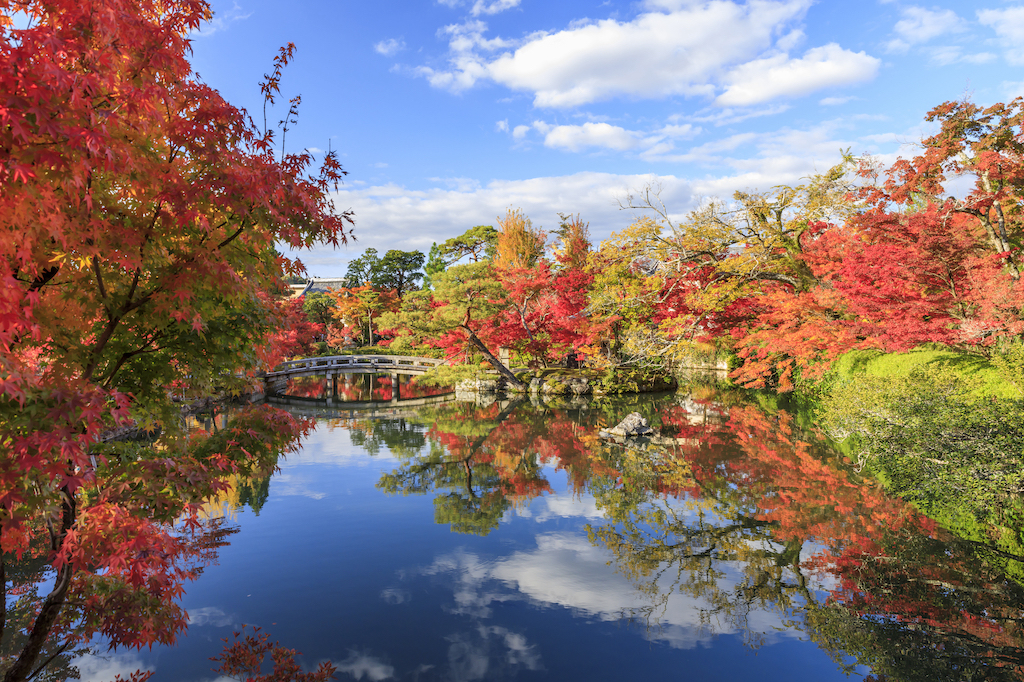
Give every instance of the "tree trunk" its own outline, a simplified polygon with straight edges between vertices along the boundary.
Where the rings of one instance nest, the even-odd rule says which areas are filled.
[[[489,351],[485,345],[467,325],[460,325],[461,329],[467,334],[468,339],[477,350],[479,350],[501,376],[512,386],[520,390],[525,390],[525,384],[521,381],[495,356]]]
[[[34,675],[32,670],[63,607],[71,582],[73,570],[69,562],[65,562],[58,571],[53,589],[43,603],[33,625],[27,641],[18,658],[4,676],[4,682],[24,682]],[[65,486],[63,490],[65,496],[60,533],[51,537],[51,543],[55,552],[63,547],[68,532],[75,524],[77,512],[75,499]]]

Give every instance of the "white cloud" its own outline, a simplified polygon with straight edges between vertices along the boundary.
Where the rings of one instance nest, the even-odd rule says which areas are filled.
[[[965,54],[960,46],[936,46],[925,50],[932,62],[941,66],[957,63],[982,64],[993,61],[997,58],[995,54],[986,52]]]
[[[667,203],[684,213],[691,199],[687,183],[673,176],[625,175],[590,172],[581,172],[573,175],[512,180],[494,180],[483,185],[470,181],[459,183],[454,179],[444,180],[450,186],[423,190],[413,190],[393,184],[343,189],[334,195],[337,205],[342,208],[352,207],[356,214],[356,234],[358,241],[338,252],[322,246],[311,252],[284,251],[290,256],[299,256],[311,271],[322,277],[344,275],[347,260],[367,247],[427,251],[433,241],[439,242],[461,233],[473,225],[492,224],[509,206],[520,207],[532,218],[535,225],[557,225],[557,213],[580,212],[589,221],[595,240],[603,239],[628,225],[633,217],[620,211],[617,203],[629,190],[639,188],[652,179],[658,179],[665,188]]]
[[[728,198],[737,190],[762,190],[782,184],[799,184],[812,174],[823,172],[840,160],[840,150],[850,148],[856,153],[869,152],[874,153],[895,152],[901,141],[920,139],[924,131],[917,127],[898,140],[890,136],[875,141],[864,135],[848,136],[844,134],[850,125],[841,119],[825,122],[807,129],[783,128],[775,131],[738,133],[693,147],[681,153],[663,155],[660,160],[684,164],[693,169],[703,166],[714,171],[703,177],[694,176],[688,183],[695,196]]]
[[[911,48],[909,44],[899,39],[893,39],[887,43],[885,48],[887,52],[901,54],[906,52]]]
[[[572,107],[616,97],[659,98],[673,95],[713,96],[720,87],[724,73],[729,90],[720,98],[721,103],[758,103],[777,97],[800,95],[824,87],[854,83],[873,77],[880,63],[875,58],[831,44],[809,50],[803,58],[790,60],[785,53],[806,38],[801,30],[789,25],[802,19],[810,3],[806,0],[764,0],[742,4],[726,0],[691,1],[651,0],[645,4],[648,10],[630,21],[605,20],[578,22],[558,32],[538,32],[519,42],[515,49],[490,58],[486,53],[512,46],[501,38],[485,39],[486,24],[476,21],[446,27],[442,33],[450,38],[447,68],[418,67],[415,72],[427,78],[433,86],[459,92],[486,78],[514,90],[532,92],[537,107]],[[751,78],[768,78],[755,89]]]
[[[752,152],[756,151],[756,143],[765,141],[766,137],[755,133],[750,132],[735,134],[707,142],[691,148],[685,153],[669,157],[669,160],[681,163],[694,163],[713,164],[729,160],[728,153],[742,148]]]
[[[581,125],[566,125],[550,126],[541,122],[536,122],[533,126],[545,135],[544,143],[546,147],[576,151],[580,151],[589,147],[596,147],[624,151],[635,148],[639,143],[635,133],[607,123],[598,123],[588,122]]]
[[[506,53],[489,65],[490,76],[496,81],[513,89],[534,92],[536,106],[548,107],[574,106],[622,95],[638,97],[661,97],[674,94],[695,95],[710,94],[709,82],[724,65],[751,58],[770,45],[772,33],[780,26],[801,16],[807,7],[804,2],[760,2],[744,6],[731,2],[711,2],[670,9],[669,13],[653,12],[642,14],[629,23],[608,19],[577,28],[537,37],[510,54]]]
[[[478,16],[481,14],[493,15],[519,6],[521,0],[491,0],[489,3],[484,0],[476,0],[471,10],[472,16]]]
[[[449,609],[452,613],[478,618],[486,618],[491,616],[491,603],[516,600],[516,596],[496,590],[485,590],[482,583],[489,578],[490,564],[474,554],[460,550],[437,558],[432,565],[422,570],[425,575],[443,575],[448,574],[454,576],[453,594],[454,606]]]
[[[729,85],[726,91],[715,100],[721,106],[745,106],[762,103],[780,97],[798,97],[823,88],[857,83],[869,80],[875,76],[881,63],[878,59],[863,52],[855,53],[844,49],[834,43],[810,49],[799,59],[792,59],[783,54],[752,61],[737,67],[725,78]]]
[[[480,188],[480,183],[476,179],[465,177],[454,177],[438,178],[429,178],[430,181],[442,184],[451,189],[460,192],[472,192]]]
[[[454,24],[445,27],[438,33],[449,36],[449,63],[453,68],[449,70],[438,70],[425,66],[414,68],[414,73],[425,77],[432,86],[457,92],[471,87],[480,79],[487,76],[487,67],[479,51],[490,52],[507,47],[509,43],[501,38],[487,39],[483,35],[487,28],[487,24],[477,20],[471,20],[460,24]]]
[[[517,677],[517,669],[538,670],[542,669],[539,652],[536,646],[529,644],[525,636],[500,626],[485,626],[481,624],[469,632],[452,634],[446,638],[450,643],[447,656],[449,668],[444,678],[458,682],[469,682],[475,680],[491,679],[495,677],[494,671],[500,671],[498,677],[511,679]]]
[[[509,132],[509,126],[508,121],[506,118],[505,120],[497,121],[495,125],[495,129],[500,132]]]
[[[888,43],[886,49],[891,52],[901,53],[906,51],[911,45],[923,43],[939,36],[964,30],[964,22],[953,10],[930,10],[922,7],[912,6],[901,10],[902,18],[894,25],[894,32],[898,37]]]
[[[203,23],[198,31],[190,33],[189,38],[201,38],[210,37],[221,31],[225,30],[234,23],[248,19],[252,14],[252,12],[245,13],[237,2],[234,2],[231,9],[219,15],[215,15],[210,21]]]
[[[777,104],[760,108],[728,108],[717,110],[710,114],[701,116],[695,116],[692,120],[702,123],[710,123],[717,127],[735,124],[753,118],[776,115],[789,110],[791,106],[787,104]]]
[[[390,38],[379,42],[374,45],[374,50],[380,54],[387,56],[392,56],[405,49],[406,45],[404,41],[400,39]]]
[[[531,127],[544,135],[544,145],[550,148],[578,152],[594,148],[624,152],[636,150],[641,152],[642,157],[647,158],[653,155],[661,155],[674,151],[675,141],[694,137],[702,132],[701,128],[690,123],[680,125],[671,123],[650,132],[628,130],[608,123],[593,121],[578,125],[554,125],[541,121],[535,121]],[[528,130],[524,125],[519,137],[525,137]]]
[[[667,137],[677,139],[689,139],[703,132],[701,128],[689,123],[681,125],[669,124],[660,129],[659,132]]]
[[[1013,99],[1019,96],[1024,96],[1024,81],[1004,81],[1001,85],[1004,95],[1007,100]]]
[[[385,589],[381,592],[380,597],[387,603],[393,605],[404,603],[410,601],[412,597],[411,593],[406,590],[394,587],[390,587]]]
[[[386,664],[378,659],[367,654],[350,651],[348,656],[345,660],[335,664],[338,671],[352,676],[357,680],[362,680],[364,677],[371,682],[378,682],[393,678],[395,670],[393,666]]]
[[[319,489],[321,481],[314,476],[310,476],[299,474],[292,474],[283,472],[274,477],[275,490],[274,492],[277,497],[290,496],[304,497],[314,500],[322,500],[328,497],[328,493]]]
[[[840,150],[850,147],[855,153],[894,154],[902,142],[918,141],[927,131],[919,127],[905,131],[902,138],[872,139],[867,130],[854,135],[852,117],[829,121],[804,129],[783,128],[773,131],[743,132],[684,148],[686,137],[701,132],[696,121],[674,116],[672,124],[643,133],[633,131],[641,144],[629,152],[643,159],[681,165],[688,177],[673,175],[627,175],[591,172],[479,183],[462,178],[437,179],[446,186],[423,189],[387,184],[356,186],[352,183],[334,195],[338,208],[351,208],[356,212],[355,242],[336,251],[322,246],[310,252],[296,252],[280,247],[290,257],[298,256],[316,276],[343,276],[347,261],[367,248],[427,251],[432,244],[459,234],[473,225],[492,224],[509,206],[522,208],[538,226],[557,225],[557,213],[580,212],[589,223],[596,243],[625,228],[635,216],[619,210],[618,201],[652,181],[663,186],[663,198],[677,220],[682,218],[700,196],[730,197],[736,189],[767,189],[780,184],[795,184],[838,163]],[[536,130],[531,126],[516,126],[511,133],[518,141]],[[1024,87],[1017,83],[1006,83],[1007,91]],[[661,134],[658,143],[649,142]],[[708,116],[704,121],[722,117]]]
[[[996,33],[1004,49],[1004,55],[1009,64],[1024,65],[1024,6],[1016,6],[1003,9],[991,9],[979,10],[977,14],[979,22],[993,29]]]
[[[798,29],[794,29],[779,39],[776,43],[777,48],[784,51],[788,51],[795,48],[805,40],[806,36],[802,30]]]
[[[823,106],[835,106],[839,105],[844,104],[856,98],[852,96],[847,96],[843,97],[829,97],[819,100],[819,104]]]

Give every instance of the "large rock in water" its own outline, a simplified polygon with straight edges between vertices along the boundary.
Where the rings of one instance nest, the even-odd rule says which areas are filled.
[[[598,436],[605,437],[615,437],[646,436],[655,434],[654,429],[650,427],[648,421],[637,412],[633,412],[628,415],[616,426],[610,429],[600,431]]]

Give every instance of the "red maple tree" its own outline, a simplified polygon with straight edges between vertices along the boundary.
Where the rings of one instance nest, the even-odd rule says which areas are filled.
[[[279,286],[282,273],[300,267],[275,253],[278,241],[298,247],[345,240],[351,215],[334,211],[327,193],[343,175],[333,153],[311,174],[311,155],[279,153],[271,128],[259,126],[191,74],[188,35],[211,15],[207,2],[132,0],[2,0],[0,60],[0,295],[0,549],[20,555],[41,542],[54,572],[53,589],[35,605],[22,650],[5,663],[5,681],[29,679],[55,634],[82,639],[103,632],[113,644],[138,646],[171,639],[186,623],[174,601],[197,556],[189,539],[202,531],[196,514],[203,499],[223,489],[225,476],[267,466],[301,434],[304,425],[271,408],[250,408],[237,417],[233,426],[209,437],[188,436],[179,426],[179,408],[168,400],[168,387],[177,383],[192,394],[239,390],[259,367],[255,348],[263,343],[277,319],[267,293]],[[262,86],[269,105],[279,92],[280,75],[294,48],[284,48]]]

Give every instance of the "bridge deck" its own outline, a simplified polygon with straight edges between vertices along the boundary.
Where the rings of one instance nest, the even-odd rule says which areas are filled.
[[[421,374],[436,366],[444,364],[445,360],[433,358],[406,356],[374,355],[341,355],[301,359],[287,362],[279,365],[265,375],[266,380],[278,379],[309,375],[349,373],[384,373]]]

